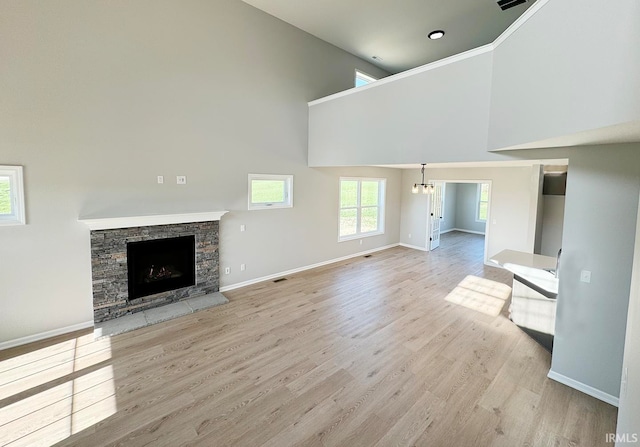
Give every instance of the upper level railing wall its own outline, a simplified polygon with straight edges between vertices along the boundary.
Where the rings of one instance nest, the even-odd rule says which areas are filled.
[[[520,19],[492,44],[387,78],[365,87],[354,89],[311,102],[309,106],[309,166],[322,166],[399,164],[422,162],[491,161],[504,160],[507,156],[497,151],[525,144],[542,147],[545,140],[640,120],[640,0],[620,0],[614,3],[597,0],[539,0]]]
[[[640,120],[640,0],[621,0],[614,2],[595,0],[550,0],[507,38],[497,41],[493,53],[493,78],[492,82],[488,150],[496,150]]]

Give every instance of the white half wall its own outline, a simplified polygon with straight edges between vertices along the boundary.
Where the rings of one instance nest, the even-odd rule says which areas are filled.
[[[369,165],[414,163],[423,161],[436,162],[465,161],[478,158],[478,154],[485,154],[483,159],[496,159],[505,157],[485,152],[488,133],[492,54],[484,52],[456,62],[389,82],[381,81],[356,90],[345,96],[341,96],[311,105],[309,109],[309,166]]]
[[[637,80],[640,76],[640,2],[633,0],[610,2],[599,0],[540,0],[524,14],[516,27],[509,30],[492,44],[395,75],[361,89],[351,90],[309,103],[309,165],[314,166],[382,165],[429,162],[496,161],[508,159],[508,155],[498,151],[512,148],[566,146],[635,141],[640,139],[640,93]]]
[[[488,148],[493,150],[640,120],[640,90],[637,85],[640,74],[640,3],[636,0],[619,0],[612,2],[597,0],[550,0],[525,23],[495,48],[493,55],[489,140]]]

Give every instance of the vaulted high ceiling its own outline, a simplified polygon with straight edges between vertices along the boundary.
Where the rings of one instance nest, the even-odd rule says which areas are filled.
[[[391,73],[400,72],[490,43],[533,4],[536,0],[529,0],[503,11],[496,0],[326,0],[319,1],[302,0],[242,0],[247,3],[340,48],[371,62]],[[445,36],[438,40],[430,40],[427,36],[432,30],[445,30]]]

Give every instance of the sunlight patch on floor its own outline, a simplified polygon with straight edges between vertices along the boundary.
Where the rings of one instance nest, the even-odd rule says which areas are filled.
[[[499,315],[506,301],[509,297],[511,293],[511,288],[505,284],[471,275],[469,275],[460,282],[453,291],[448,294],[445,298],[446,301],[463,306],[468,308],[488,315],[495,316]]]
[[[117,412],[113,368],[111,364],[95,369],[97,365],[111,358],[110,339],[107,338],[78,346],[77,340],[68,341],[20,356],[0,362],[0,446],[50,446],[107,418]],[[71,374],[67,381],[63,379]]]

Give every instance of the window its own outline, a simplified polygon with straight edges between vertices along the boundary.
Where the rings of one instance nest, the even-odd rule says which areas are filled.
[[[488,212],[489,190],[489,183],[482,183],[477,185],[478,187],[476,220],[479,221],[484,222],[487,220]]]
[[[354,178],[340,178],[339,242],[341,241],[380,234],[384,234],[384,208],[386,179]]]
[[[358,70],[355,70],[355,87],[360,87],[376,81],[379,79],[377,79],[372,76]]]
[[[22,166],[0,166],[0,225],[25,225],[25,215],[23,185]]]
[[[249,174],[249,192],[248,209],[253,210],[279,208],[289,208],[293,207],[293,175],[277,175],[255,174]]]

